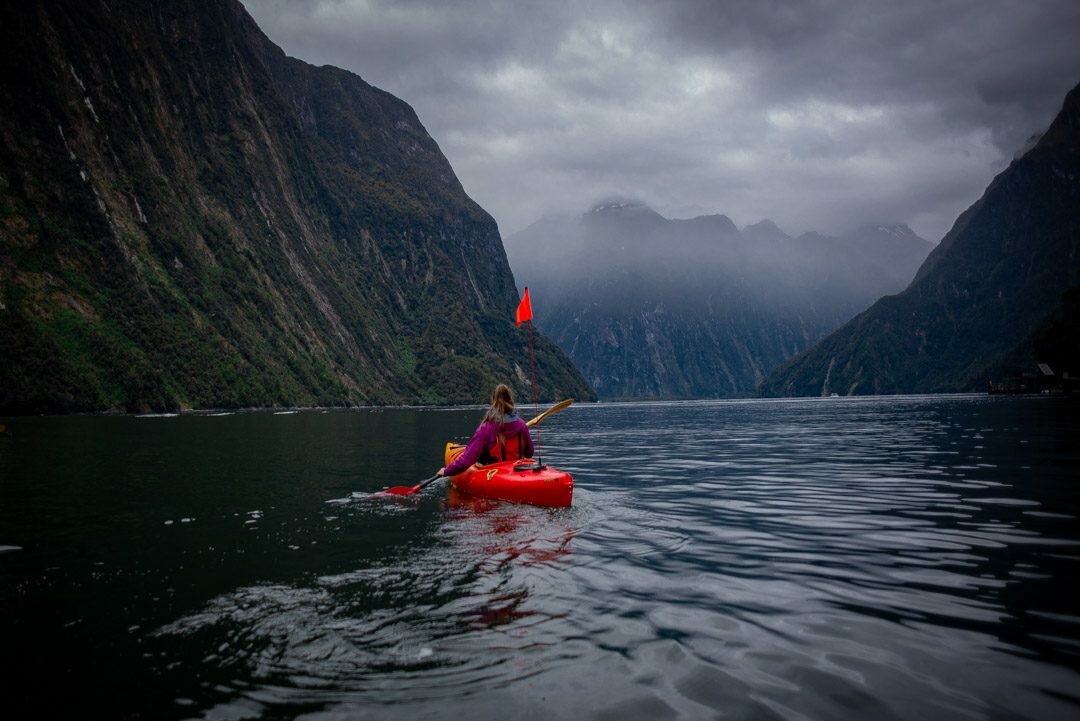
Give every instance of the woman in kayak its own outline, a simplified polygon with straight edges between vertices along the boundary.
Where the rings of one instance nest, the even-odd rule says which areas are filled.
[[[440,476],[456,476],[476,462],[484,463],[533,457],[534,448],[528,426],[524,421],[514,414],[515,406],[512,392],[506,384],[499,384],[493,392],[491,404],[482,421],[463,452],[448,465],[438,471]]]

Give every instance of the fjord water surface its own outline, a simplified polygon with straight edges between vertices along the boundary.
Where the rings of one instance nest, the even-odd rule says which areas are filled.
[[[577,405],[543,423],[543,459],[575,474],[574,507],[556,511],[466,498],[437,483],[415,498],[386,498],[375,491],[428,477],[441,463],[441,444],[470,434],[481,411],[411,409],[154,417],[9,418],[0,445],[0,707],[16,719],[60,711],[65,717],[254,719],[515,718],[606,719],[1074,719],[1080,716],[1080,416],[1068,398],[935,397]]]

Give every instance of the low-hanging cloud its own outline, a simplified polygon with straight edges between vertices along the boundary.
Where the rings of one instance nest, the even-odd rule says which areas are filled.
[[[1046,129],[1068,90],[1080,80],[1080,4],[1072,0],[926,0],[719,2],[714,0],[517,3],[482,0],[242,0],[264,31],[288,53],[311,63],[341,66],[410,103],[449,159],[470,195],[495,217],[506,236],[547,213],[580,210],[598,198],[615,195],[642,199],[670,218],[724,212],[742,226],[769,217],[793,235],[809,230],[838,233],[865,223],[908,223],[922,236],[937,240],[1033,133]]]

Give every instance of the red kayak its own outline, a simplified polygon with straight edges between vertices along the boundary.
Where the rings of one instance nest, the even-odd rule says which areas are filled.
[[[572,501],[573,479],[569,473],[540,464],[531,458],[485,464],[474,464],[461,473],[450,478],[455,489],[474,496],[548,507],[569,507]],[[464,450],[463,445],[447,443],[444,461],[448,464]]]

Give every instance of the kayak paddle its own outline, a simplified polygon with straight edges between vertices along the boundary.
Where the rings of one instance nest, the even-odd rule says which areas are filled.
[[[527,422],[527,426],[531,427],[539,423],[548,416],[563,410],[568,407],[573,403],[573,399],[567,399],[557,403],[542,413]]]
[[[400,495],[411,495],[416,493],[429,484],[444,476],[437,474],[425,480],[414,486],[397,486],[389,488],[382,492],[383,494]]]

